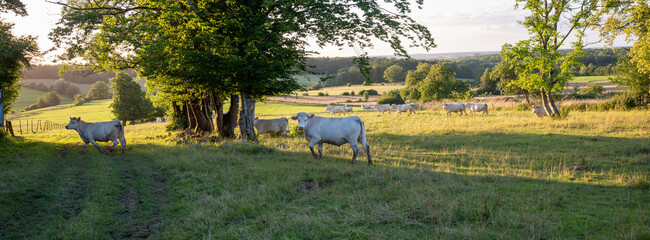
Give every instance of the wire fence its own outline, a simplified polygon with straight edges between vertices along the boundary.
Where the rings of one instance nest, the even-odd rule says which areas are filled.
[[[19,135],[31,134],[64,128],[66,124],[62,123],[57,123],[47,120],[15,120],[13,121],[7,121],[10,128],[12,128],[14,134],[21,134]]]

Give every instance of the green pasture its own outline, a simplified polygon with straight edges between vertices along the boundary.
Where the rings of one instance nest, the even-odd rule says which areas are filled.
[[[41,96],[45,94],[46,92],[24,88],[24,87],[19,90],[19,95],[16,101],[13,105],[14,111],[18,112],[22,110],[26,107],[37,102],[35,101]],[[59,104],[69,104],[73,103],[73,99],[68,97],[63,96],[59,96],[61,97],[61,103]]]
[[[449,116],[438,110],[420,110],[414,115],[365,112],[355,107],[354,113],[364,120],[375,165],[366,165],[364,154],[352,165],[349,146],[324,145],[323,160],[313,160],[303,136],[295,129],[297,122],[290,120],[290,136],[261,136],[258,144],[238,143],[234,140],[220,140],[215,143],[193,141],[182,143],[175,138],[180,132],[165,133],[165,123],[129,124],[125,129],[128,146],[126,153],[101,154],[91,145],[86,154],[80,154],[83,146],[76,132],[64,129],[21,136],[0,143],[0,239],[104,239],[127,238],[178,239],[648,239],[650,235],[650,111],[571,112],[565,120],[539,119],[528,111],[490,111],[489,115]],[[47,109],[32,115],[14,115],[14,120],[30,118],[50,118],[67,122],[68,116],[79,116],[88,121],[110,120],[109,99],[77,107]],[[257,104],[256,113],[261,118],[289,117],[301,111],[327,116],[322,105],[295,105],[268,102]]]
[[[54,82],[58,79],[23,79],[22,78],[21,83],[26,83],[30,84],[32,83],[36,84],[38,83],[42,83],[48,87],[54,84]],[[84,84],[72,82],[67,82],[78,87],[79,87],[80,93],[84,94],[85,95],[89,92],[92,87],[92,84]],[[110,82],[109,85],[110,87]]]
[[[315,96],[320,92],[327,93],[332,96],[340,95],[344,92],[350,92],[354,91],[357,96],[361,90],[366,90],[373,89],[377,91],[380,95],[391,90],[396,89],[401,89],[405,85],[396,83],[396,84],[385,83],[383,84],[373,84],[369,86],[360,85],[342,86],[331,87],[323,88],[319,90],[307,91],[308,95]]]
[[[587,84],[592,83],[603,84],[607,84],[611,83],[610,77],[611,78],[615,78],[615,76],[575,76],[570,82],[574,83],[575,82],[586,82]]]

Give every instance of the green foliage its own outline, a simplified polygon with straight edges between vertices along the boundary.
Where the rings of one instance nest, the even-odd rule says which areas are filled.
[[[84,95],[82,94],[77,94],[74,96],[74,100],[73,104],[76,106],[83,105],[83,102],[84,104],[86,100]]]
[[[150,100],[146,98],[145,93],[141,90],[140,85],[135,82],[129,75],[119,72],[111,81],[111,88],[113,91],[113,99],[110,106],[112,108],[111,112],[115,115],[116,118],[122,121],[131,121],[149,118],[153,115],[154,108]]]
[[[585,88],[580,91],[583,94],[592,94],[599,95],[604,93],[605,89],[602,85],[594,83],[589,83]]]
[[[398,82],[405,81],[406,74],[403,67],[402,67],[398,65],[392,65],[385,70],[383,78],[387,81],[393,83]]]
[[[51,90],[58,92],[61,95],[73,98],[76,94],[80,93],[79,87],[66,81],[65,79],[61,78],[54,82],[51,88]]]
[[[35,104],[33,104],[25,108],[23,111],[27,111],[42,108],[53,106],[60,104],[61,100],[60,94],[54,91],[51,91],[39,97],[38,98]]]
[[[310,90],[318,90],[322,88],[321,83],[319,82],[317,82],[313,84],[309,89]]]
[[[379,94],[376,90],[372,89],[365,90],[365,89],[359,92],[360,95],[364,95],[365,96],[366,94],[370,96],[376,95],[380,95]]]
[[[351,83],[347,83],[347,84],[345,85],[349,87],[353,85]]]
[[[325,96],[325,93],[321,92],[317,92],[319,93],[316,95],[321,96]]]
[[[404,100],[401,96],[399,90],[395,89],[396,90],[392,90],[385,93],[377,100],[377,104],[404,104]]]
[[[453,70],[445,63],[437,63],[433,65],[424,63],[419,65],[417,69],[408,73],[406,79],[406,86],[400,92],[408,99],[425,101],[438,100],[446,98],[461,98],[469,89],[469,85],[462,81],[456,79]]]
[[[90,100],[95,100],[108,99],[112,97],[111,93],[109,91],[109,87],[107,83],[103,81],[96,81],[92,86],[90,90],[87,95],[87,99]]]
[[[356,95],[354,91],[352,91],[351,90],[350,95],[354,95],[352,96]]]
[[[345,96],[349,96],[351,94],[348,92],[342,92],[341,95]]]
[[[308,92],[304,92],[303,94],[302,92],[302,96],[309,96],[309,93]]]
[[[4,112],[11,112],[12,107],[18,96],[23,68],[30,66],[30,61],[37,55],[39,50],[36,42],[36,38],[29,36],[17,37],[12,35],[12,29],[14,25],[0,20],[0,90],[4,90]],[[0,12],[12,11],[21,15],[26,14],[23,4],[19,1],[0,1]]]
[[[476,90],[477,94],[482,95],[500,95],[500,93],[498,89],[498,86],[500,78],[496,77],[496,75],[497,74],[491,74],[490,68],[486,68],[483,74],[480,79],[480,85],[478,89]],[[491,77],[494,75],[495,77]]]
[[[362,96],[363,94],[363,100],[367,102],[369,98],[369,94],[370,96],[369,92],[365,91],[367,92],[363,92]]]
[[[629,59],[625,58],[618,62],[617,69],[618,77],[613,80],[617,84],[628,87],[618,101],[622,103],[627,107],[639,107],[648,108],[650,105],[650,72],[643,72],[638,68],[638,64],[636,64]]]

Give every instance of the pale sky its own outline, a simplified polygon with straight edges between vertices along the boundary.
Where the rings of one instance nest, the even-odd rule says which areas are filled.
[[[426,0],[422,9],[413,8],[412,17],[419,23],[427,27],[432,34],[438,47],[433,49],[428,53],[442,53],[488,51],[499,51],[504,43],[514,43],[528,38],[527,31],[516,22],[524,18],[524,11],[514,9],[514,0],[459,0],[455,1],[439,0]],[[28,17],[17,17],[12,14],[0,14],[2,18],[15,23],[14,34],[19,35],[30,35],[38,37],[38,43],[41,50],[46,50],[55,46],[49,40],[47,35],[56,24],[60,16],[60,6],[41,0],[23,0],[27,7]],[[340,57],[356,56],[354,49],[348,48],[327,47],[322,49],[313,46],[310,50],[318,51],[321,56]],[[374,48],[366,50],[370,56],[387,55],[392,55],[393,51],[387,44],[377,43]],[[594,32],[588,32],[586,38],[586,42],[598,42],[598,34]],[[409,48],[407,53],[412,54],[427,53],[423,48]],[[620,40],[614,43],[618,46],[632,45]],[[587,46],[591,48],[602,47],[602,43]]]

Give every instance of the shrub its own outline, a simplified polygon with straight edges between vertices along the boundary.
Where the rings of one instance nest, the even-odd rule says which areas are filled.
[[[318,96],[325,96],[325,93],[321,92],[320,93],[319,91]]]
[[[85,103],[85,98],[83,94],[75,94],[74,99],[73,105],[74,104],[76,106],[83,105],[81,104]]]
[[[530,111],[530,106],[526,103],[521,103],[517,105],[516,106],[515,110],[520,111]]]
[[[394,89],[382,95],[377,102],[377,104],[404,104],[404,101],[399,92],[399,90],[395,89]]]
[[[379,94],[376,90],[372,89],[368,89],[370,90],[362,90],[358,93],[361,95],[365,95],[366,91],[368,94],[369,95],[379,95]]]
[[[305,96],[309,96],[309,93],[307,92],[305,92],[301,95]]]
[[[346,99],[344,102],[348,103],[353,101],[349,99]]]
[[[51,91],[39,97],[38,98],[35,104],[33,104],[25,108],[23,111],[27,111],[42,108],[59,105],[61,101],[60,94],[54,91]]]
[[[362,94],[363,96],[364,101],[368,101],[369,97],[369,93],[367,92],[365,92]]]
[[[340,95],[347,96],[351,95],[350,94],[349,92],[344,92]]]
[[[68,82],[61,78],[54,82],[52,86],[52,90],[59,93],[61,95],[67,96],[70,97],[74,97],[74,95],[80,93],[79,87]]]
[[[351,90],[350,95],[356,95],[354,91],[352,91]]]
[[[594,83],[591,83],[587,85],[586,88],[582,89],[580,92],[584,94],[589,94],[589,93],[593,94],[598,95],[602,94],[605,90],[604,87],[598,84]]]
[[[329,95],[326,91],[325,96],[329,96]]]
[[[109,88],[105,81],[96,81],[92,86],[90,90],[87,95],[87,99],[90,100],[95,100],[108,99],[112,97],[112,95],[109,91]]]
[[[309,89],[310,90],[318,90],[322,88],[322,86],[320,82],[317,82],[313,84]]]
[[[347,83],[346,86],[350,87],[352,84],[351,83]]]

